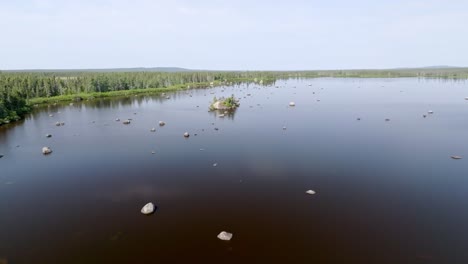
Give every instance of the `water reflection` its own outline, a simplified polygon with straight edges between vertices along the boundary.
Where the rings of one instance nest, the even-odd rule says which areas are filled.
[[[248,256],[260,256],[264,262],[337,263],[466,263],[468,258],[463,252],[466,247],[468,212],[466,203],[468,178],[464,176],[468,166],[464,159],[453,161],[451,155],[467,156],[468,109],[466,105],[466,83],[462,81],[417,79],[342,79],[325,78],[281,80],[272,83],[225,86],[171,93],[169,99],[161,95],[143,95],[110,99],[105,98],[39,108],[21,122],[0,127],[0,153],[6,154],[0,161],[0,257],[14,263],[141,263],[200,260],[204,263],[219,263],[220,259],[240,263]],[[232,94],[242,99],[240,107],[220,118],[224,111],[207,111],[214,97],[226,97]],[[151,217],[142,216],[139,209],[148,202],[154,202],[159,210]],[[234,239],[228,243],[220,243],[216,236],[222,230],[233,231]],[[48,156],[41,155],[42,146],[50,146],[54,152]],[[116,118],[133,120],[129,125],[116,122]],[[426,119],[421,116],[432,109],[435,113]],[[318,192],[313,196],[304,194],[309,188]],[[65,126],[55,127],[56,121],[65,122]],[[158,120],[166,121],[166,126],[158,126]],[[188,138],[182,137],[185,130],[192,135]],[[290,101],[297,102],[295,107],[288,107]]]

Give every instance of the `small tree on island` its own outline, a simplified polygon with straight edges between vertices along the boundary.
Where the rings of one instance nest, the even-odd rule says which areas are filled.
[[[215,97],[213,98],[213,102],[210,106],[210,110],[212,111],[217,110],[233,110],[240,106],[239,100],[234,97],[236,96],[232,95],[231,96],[227,98],[221,97],[223,98],[218,99]]]

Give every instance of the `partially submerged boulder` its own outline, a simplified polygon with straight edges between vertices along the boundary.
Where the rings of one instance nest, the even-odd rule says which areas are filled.
[[[125,121],[124,119],[123,124],[127,125],[131,123],[132,122],[128,119],[126,120]]]
[[[52,151],[49,147],[43,147],[42,149],[42,153],[45,155],[47,155],[53,152]]]
[[[188,132],[185,132],[184,135],[184,137],[188,138],[190,135]]]
[[[146,215],[150,215],[151,214],[154,212],[155,208],[154,204],[150,202],[151,203],[147,203],[141,210],[141,213]]]
[[[164,126],[165,124],[165,122],[163,121],[159,121],[159,126]]]
[[[217,238],[224,241],[230,241],[232,239],[233,235],[234,234],[224,231],[223,231],[218,234]]]
[[[462,157],[460,156],[455,155],[450,157],[453,159],[457,159],[455,160],[462,159]]]
[[[316,192],[312,190],[308,190],[307,189],[306,194],[312,195],[317,193]]]
[[[213,102],[210,107],[210,110],[233,110],[240,106],[239,100],[234,97],[234,95],[230,96],[232,97],[224,98],[217,99],[216,96],[213,100]]]

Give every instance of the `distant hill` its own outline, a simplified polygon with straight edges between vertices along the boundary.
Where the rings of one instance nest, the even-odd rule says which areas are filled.
[[[194,70],[176,67],[152,67],[148,68],[142,67],[138,67],[134,68],[118,68],[96,69],[31,69],[9,70],[1,70],[4,72],[185,72],[194,71]]]
[[[21,73],[26,72],[39,73],[43,72],[48,73],[66,73],[89,72],[100,72],[104,73],[109,72],[164,72],[168,73],[177,72],[184,72],[219,71],[217,70],[209,70],[189,69],[177,67],[136,67],[134,68],[112,68],[90,69],[28,69],[6,70],[0,70],[0,72],[4,72]],[[388,69],[339,69],[340,71],[353,72],[358,70],[361,71],[414,71],[421,70],[425,71],[434,70],[455,70],[468,69],[463,67],[443,65],[438,66],[414,67],[413,68],[407,67],[409,68],[404,67]],[[299,70],[302,71],[319,72],[322,70]],[[227,70],[227,72],[239,72],[239,70]],[[337,71],[335,70],[323,70],[326,71]],[[282,72],[281,70],[276,72]]]
[[[394,68],[397,70],[407,70],[424,69],[456,69],[465,68],[463,67],[454,66],[442,65],[437,65],[433,66],[417,67],[406,67]]]
[[[461,67],[454,66],[442,65],[436,65],[438,66],[433,66],[421,67],[424,69],[448,69],[463,68]]]

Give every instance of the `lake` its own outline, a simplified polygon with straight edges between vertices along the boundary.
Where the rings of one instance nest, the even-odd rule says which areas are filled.
[[[0,200],[0,263],[172,263],[186,261],[198,263],[236,263],[245,262],[280,263],[468,263],[468,100],[468,81],[406,78],[398,79],[320,79],[280,80],[273,85],[245,84],[177,92],[168,99],[161,95],[104,99],[38,108],[23,121],[0,128]],[[232,94],[241,99],[239,109],[223,118],[207,110],[213,98]],[[153,202],[157,208],[154,214],[146,216],[139,212],[147,202]],[[216,236],[222,231],[234,233],[231,241],[221,241]],[[41,148],[48,145],[54,153],[43,156]],[[121,123],[127,118],[133,119],[128,126]],[[158,126],[159,120],[166,121],[166,126]],[[315,190],[315,195],[306,194],[306,190]],[[451,159],[455,155],[465,158],[459,160]],[[297,105],[290,108],[289,101],[294,101]],[[55,122],[64,122],[65,126],[56,126]],[[190,132],[190,138],[184,138],[184,132]]]

